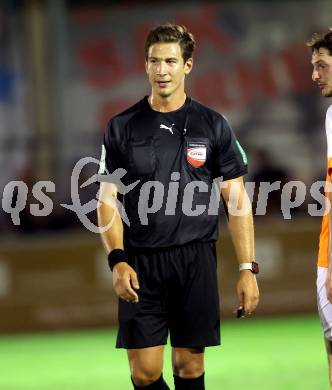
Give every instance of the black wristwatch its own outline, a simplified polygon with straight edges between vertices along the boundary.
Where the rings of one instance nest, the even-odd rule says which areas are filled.
[[[246,269],[251,271],[252,273],[257,274],[259,273],[259,266],[257,262],[253,261],[252,262],[248,262],[240,263],[239,266],[239,271],[246,270]]]

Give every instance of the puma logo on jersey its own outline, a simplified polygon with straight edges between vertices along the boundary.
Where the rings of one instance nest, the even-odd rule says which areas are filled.
[[[160,128],[162,129],[166,129],[170,131],[172,135],[173,134],[174,134],[172,127],[174,126],[174,122],[171,126],[171,127],[164,125],[165,124],[160,124]]]

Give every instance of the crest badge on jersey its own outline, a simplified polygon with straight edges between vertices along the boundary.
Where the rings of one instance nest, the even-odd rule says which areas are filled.
[[[195,142],[188,142],[187,147],[187,160],[190,165],[196,168],[202,167],[205,164],[206,160],[207,150],[207,146],[205,143]]]

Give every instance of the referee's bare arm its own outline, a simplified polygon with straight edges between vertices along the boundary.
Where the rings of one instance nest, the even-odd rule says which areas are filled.
[[[98,224],[100,228],[110,225],[109,229],[101,233],[101,238],[106,251],[109,253],[115,249],[124,249],[123,238],[123,224],[120,216],[116,209],[116,205],[115,201],[117,197],[117,189],[115,185],[107,182],[101,182],[100,187],[97,213],[98,217]],[[114,289],[117,295],[124,300],[136,303],[138,302],[138,296],[135,290],[139,289],[139,285],[137,275],[135,271],[125,260],[116,264],[113,268],[112,276]]]
[[[254,261],[254,232],[252,210],[251,204],[245,189],[242,176],[238,178],[229,180],[224,182],[221,191],[223,197],[228,209],[228,225],[234,247],[239,264],[241,263]],[[247,314],[251,314],[257,306],[259,301],[259,291],[255,275],[249,270],[241,270],[237,285],[237,292],[240,304],[239,308],[243,308]],[[242,210],[240,213],[234,212],[234,210]]]

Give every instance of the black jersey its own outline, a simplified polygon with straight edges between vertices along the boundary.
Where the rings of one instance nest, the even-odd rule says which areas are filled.
[[[136,186],[126,193],[122,200],[130,225],[125,227],[126,242],[135,247],[165,247],[193,242],[215,241],[218,237],[218,214],[211,205],[211,190],[214,178],[229,180],[247,174],[247,165],[246,156],[224,116],[187,97],[185,104],[175,112],[163,113],[152,110],[146,97],[132,107],[111,119],[104,137],[104,156],[99,173],[104,174],[112,174],[119,168],[124,168],[126,173],[121,180],[125,187],[136,182]]]

